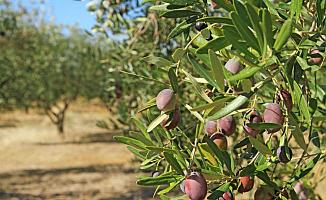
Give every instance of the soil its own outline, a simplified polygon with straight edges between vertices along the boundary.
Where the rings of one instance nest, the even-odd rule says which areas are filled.
[[[97,127],[96,122],[107,118],[108,114],[104,107],[95,104],[89,105],[79,103],[70,108],[67,113],[64,139],[59,136],[55,127],[46,116],[34,111],[27,113],[20,111],[13,111],[0,114],[0,200],[7,200],[86,200],[116,200],[121,199],[125,200],[152,199],[153,189],[136,186],[137,176],[148,175],[137,171],[137,164],[125,145],[119,144],[113,141],[112,136],[121,133],[120,131],[107,131]],[[325,193],[321,192],[325,182],[316,189],[326,199]],[[244,196],[236,199],[249,199]]]

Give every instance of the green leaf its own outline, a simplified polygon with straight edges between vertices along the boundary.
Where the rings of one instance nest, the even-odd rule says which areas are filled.
[[[164,67],[171,66],[173,63],[170,61],[164,58],[158,57],[153,55],[149,55],[151,56],[148,56],[142,59],[149,63],[157,66],[158,67]]]
[[[136,126],[148,140],[151,140],[151,138],[149,134],[146,130],[146,128],[141,121],[140,122],[137,118],[133,117],[131,119],[132,121]]]
[[[273,39],[272,22],[271,16],[268,10],[264,9],[262,13],[262,28],[264,35],[265,38],[269,46],[272,48],[274,43]],[[268,1],[270,0],[266,0]]]
[[[311,160],[302,168],[297,172],[295,176],[295,180],[298,180],[302,178],[308,174],[314,167],[316,165],[320,158],[321,154],[319,154]]]
[[[305,70],[310,68],[311,66],[308,65],[307,61],[302,58],[298,56],[297,55],[296,59],[299,65],[301,66],[302,70]]]
[[[245,4],[252,26],[253,24],[253,28],[256,33],[257,38],[261,51],[261,52],[265,52],[264,46],[263,31],[261,27],[260,22],[261,21],[259,17],[257,12],[256,11],[253,6],[248,3]]]
[[[280,128],[283,126],[279,124],[269,123],[247,123],[246,125],[250,127],[251,128],[258,130],[273,129]]]
[[[206,105],[201,105],[192,109],[192,111],[201,111],[213,108],[215,109],[219,109],[223,107],[226,101],[230,100],[233,97],[224,97],[220,98],[211,103],[205,104]]]
[[[272,153],[270,149],[263,143],[261,142],[257,139],[253,137],[249,136],[250,143],[262,154],[265,155],[272,155]]]
[[[174,92],[177,94],[179,93],[178,81],[175,73],[173,68],[170,68],[168,72],[169,79]]]
[[[135,139],[129,137],[123,136],[114,136],[113,139],[114,139],[118,142],[122,143],[138,148],[142,149],[146,149],[146,145],[139,141]]]
[[[228,77],[228,81],[234,81],[241,80],[249,78],[253,76],[258,72],[264,68],[257,66],[253,66],[255,67],[247,67],[239,72],[239,73],[232,76]]]
[[[212,154],[212,153],[207,144],[199,144],[199,149],[201,153],[212,165],[216,166],[218,164],[216,160]]]
[[[173,60],[177,62],[177,61],[181,60],[184,55],[186,52],[183,48],[177,48],[174,52],[172,56]]]
[[[173,10],[165,12],[159,16],[162,16],[160,17],[173,18],[180,18],[189,17],[195,15],[200,16],[201,14],[201,13],[196,11],[183,9],[176,9],[178,10]]]
[[[186,30],[190,30],[188,29],[194,24],[192,23],[188,23],[186,20],[176,26],[170,33],[168,36],[168,39],[171,39],[186,31]]]
[[[216,120],[221,118],[227,115],[236,110],[246,103],[250,97],[251,97],[252,93],[251,93],[244,95],[240,95],[237,97],[231,102],[228,105],[221,109],[213,115],[207,118],[207,120]]]
[[[215,52],[210,49],[209,50],[210,65],[213,72],[214,77],[219,87],[221,93],[225,92],[224,91],[224,78],[225,80],[223,69],[222,70],[222,65]]]
[[[168,115],[164,113],[163,113],[160,115],[150,123],[147,129],[147,132],[150,132],[157,126],[165,119],[169,116]]]
[[[294,136],[295,140],[300,147],[304,150],[308,149],[307,148],[307,145],[306,145],[303,133],[300,128],[298,123],[297,122],[295,118],[294,118],[292,113],[289,113],[289,121],[291,125],[292,123],[295,127],[295,129],[293,130],[291,130],[292,135]]]
[[[241,38],[241,37],[238,32],[235,28],[234,26],[225,25],[224,27],[223,25],[223,30],[225,38],[227,39],[230,44],[232,44],[233,47],[243,53],[252,60],[255,60],[256,56],[254,55],[249,51],[248,51],[247,47],[244,43],[240,43],[239,41]]]
[[[294,90],[294,95],[295,102],[300,110],[300,112],[304,117],[307,124],[310,124],[311,120],[309,109],[307,102],[303,95],[300,87],[297,83],[296,81],[293,82]]]
[[[239,33],[246,42],[247,40],[247,43],[261,54],[261,51],[257,40],[254,35],[246,25],[246,24],[242,18],[234,12],[231,12],[231,17],[234,24]]]
[[[281,50],[282,47],[286,44],[289,39],[292,32],[292,19],[290,18],[286,20],[282,26],[276,38],[273,48],[277,51]]]
[[[240,173],[240,176],[252,176],[254,173],[256,169],[256,167],[253,163],[243,168]]]
[[[193,108],[187,104],[184,106],[189,110],[191,114],[195,116],[197,119],[203,123],[204,123],[204,120],[202,116],[196,111],[192,111]]]
[[[183,171],[177,160],[174,158],[173,154],[167,153],[169,152],[165,152],[163,153],[165,158],[166,158],[166,160],[178,174],[181,174],[179,175],[183,174]]]
[[[277,190],[279,189],[277,185],[277,184],[272,181],[271,180],[265,172],[257,172],[256,176],[260,179],[265,183],[270,186],[276,189]]]
[[[223,193],[229,190],[230,184],[230,182],[226,182],[228,183],[225,183],[212,192],[207,198],[209,200],[214,200],[219,199],[219,197],[223,196]]]
[[[163,2],[164,2],[176,5],[191,5],[195,3],[198,3],[198,0],[163,0]]]
[[[211,23],[216,23],[227,24],[231,25],[233,24],[231,19],[226,17],[221,17],[213,16],[209,16],[211,17],[206,17],[200,18],[196,21],[201,21]]]
[[[135,155],[140,158],[144,160],[145,158],[146,160],[146,153],[143,153],[139,150],[131,146],[128,146],[127,149]]]
[[[155,146],[146,146],[147,149],[153,151],[161,153],[162,152],[167,152],[173,154],[177,153],[176,150],[172,149],[166,148]]]
[[[292,0],[291,3],[291,13],[290,17],[293,18],[291,17],[296,16],[296,21],[298,21],[298,19],[299,19],[302,7],[303,0]]]
[[[212,74],[210,70],[208,70],[200,64],[197,63],[197,61],[190,57],[192,56],[188,55],[188,59],[190,62],[195,72],[203,78],[207,80],[208,83],[214,87],[218,88],[218,86],[216,82],[214,80],[211,74]],[[199,55],[198,53],[197,55]]]
[[[197,94],[201,97],[206,101],[209,103],[213,102],[212,101],[205,93],[202,89],[197,83],[197,82],[189,73],[182,69],[182,71],[188,78],[193,85]]]
[[[220,37],[210,40],[209,42],[202,46],[197,49],[196,53],[200,54],[207,53],[209,49],[212,49],[214,51],[218,51],[228,46],[229,44],[225,37]]]
[[[163,175],[165,174],[155,177],[146,177],[140,178],[137,182],[138,185],[148,186],[159,185],[167,184],[175,182],[177,182],[185,177],[178,175]]]

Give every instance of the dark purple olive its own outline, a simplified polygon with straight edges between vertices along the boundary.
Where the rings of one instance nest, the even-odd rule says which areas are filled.
[[[207,183],[204,177],[198,172],[191,172],[191,174],[190,175],[186,177],[185,184],[185,192],[190,200],[204,200],[207,194]]]
[[[215,121],[207,121],[205,125],[205,133],[209,136],[210,136],[217,132],[217,122]]]
[[[293,103],[291,94],[286,90],[282,89],[278,95],[276,97],[276,102],[280,102],[281,100],[280,94],[281,95],[284,101],[285,106],[286,106],[288,111],[291,111],[293,106]]]
[[[264,122],[268,123],[272,123],[282,125],[284,121],[284,117],[281,109],[279,104],[275,103],[269,103],[268,105],[267,103],[266,109],[265,109],[263,117],[264,117]],[[281,129],[282,128],[276,128],[272,129],[268,129],[268,132],[271,133],[277,132],[277,131]]]
[[[229,60],[228,60],[226,64],[225,63],[225,68],[230,72],[233,74],[237,74],[238,72],[242,70],[242,68],[240,64],[237,59],[233,58]]]
[[[221,131],[224,135],[228,136],[232,135],[235,131],[236,127],[236,124],[234,118],[231,116],[226,116],[224,117],[219,120],[219,124]]]
[[[197,22],[196,21],[195,27],[197,31],[200,31],[208,27],[208,25],[204,22],[199,22],[201,21]]]
[[[241,183],[238,189],[239,194],[240,193],[244,193],[249,191],[253,188],[254,184],[254,179],[252,177],[248,176],[242,176],[244,177],[240,177],[240,183]]]
[[[209,35],[208,38],[204,38],[208,41],[209,41],[213,39],[212,33],[209,31]]]
[[[256,111],[252,111],[249,116],[249,117],[248,121],[247,119],[244,126],[243,127],[244,131],[249,135],[253,136],[254,137],[261,131],[259,130],[258,130],[251,128],[245,124],[250,123],[258,123],[262,122],[262,119],[260,114]]]
[[[320,51],[317,49],[312,50],[310,53],[312,56],[309,60],[309,62],[313,64],[317,64],[317,65],[321,63],[322,61],[322,57],[318,54],[320,54]]]
[[[280,162],[284,163],[288,163],[292,158],[292,151],[289,147],[285,146],[280,146],[277,150],[277,155]],[[287,152],[288,150],[288,154]]]
[[[273,188],[266,186],[263,186],[259,187],[256,191],[254,195],[254,200],[273,200],[274,193],[275,193]]]
[[[179,108],[176,108],[167,118],[162,121],[162,125],[166,130],[170,130],[176,128],[180,122],[181,120],[181,113]]]
[[[219,200],[234,200],[234,196],[233,195],[230,191],[225,191],[227,192],[224,192],[222,196],[217,199]]]
[[[220,133],[217,133],[213,134],[210,138],[217,146],[218,148],[222,150],[226,150],[227,148],[227,141],[226,137],[222,134]]]
[[[158,109],[165,112],[170,111],[175,109],[176,102],[176,98],[174,93],[173,90],[169,89],[162,89],[164,90],[160,91],[156,98],[156,104]]]

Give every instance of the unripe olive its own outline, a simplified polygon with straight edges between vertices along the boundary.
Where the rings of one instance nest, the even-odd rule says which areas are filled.
[[[248,123],[258,123],[262,122],[262,119],[260,114],[256,111],[252,111],[249,116],[249,117],[248,121],[247,119],[244,126],[243,127],[244,130],[247,134],[252,136],[255,137],[260,131],[249,127],[249,126],[245,125]]]
[[[228,60],[226,64],[225,63],[225,68],[230,72],[233,74],[237,74],[240,70],[241,71],[242,68],[240,64],[237,59],[233,58],[229,60]]]
[[[156,104],[158,109],[165,112],[168,111],[174,110],[175,108],[176,102],[176,98],[174,93],[173,90],[169,89],[162,89],[164,90],[160,91],[156,98]]]
[[[311,51],[310,54],[313,55],[315,55],[309,59],[309,62],[313,64],[320,64],[322,61],[322,57],[319,56],[320,51],[317,49],[315,49]]]
[[[226,150],[227,148],[227,141],[226,137],[222,134],[220,133],[217,133],[213,134],[210,138],[217,146],[218,148],[222,150]]]
[[[228,136],[232,135],[235,131],[236,127],[236,124],[234,118],[231,116],[226,116],[224,117],[219,120],[219,124],[221,131],[224,135]]]
[[[208,27],[208,25],[204,22],[198,21],[200,22],[196,22],[195,27],[197,31],[200,31]]]
[[[281,95],[284,101],[285,106],[286,106],[288,111],[291,111],[293,106],[293,103],[291,94],[286,90],[282,89],[278,95],[276,97],[276,102],[280,102],[281,100],[280,94]]]
[[[273,188],[266,186],[263,186],[259,187],[256,191],[254,195],[254,200],[273,200],[273,197],[275,192]]]
[[[228,191],[227,191],[225,192],[224,192],[222,196],[217,199],[219,200],[234,200],[234,197],[232,193]]]
[[[152,177],[156,177],[160,175],[160,172],[158,171],[153,171],[152,173]]]
[[[273,123],[277,124],[282,125],[284,121],[284,117],[281,109],[279,104],[275,103],[269,103],[268,105],[267,103],[266,109],[265,109],[263,117],[264,117],[264,121],[267,123]],[[268,132],[272,133],[276,132],[281,129],[279,128],[276,128],[272,129],[268,129]]]
[[[217,132],[217,122],[215,121],[207,121],[205,125],[205,133],[209,136],[210,136]]]
[[[254,184],[254,179],[252,177],[248,176],[242,176],[244,177],[240,177],[240,182],[241,184],[239,188],[238,187],[238,192],[243,193],[250,191],[253,188]]]
[[[185,184],[185,192],[189,198],[189,199],[194,200],[201,200],[205,199],[207,192],[207,183],[203,176],[198,172],[191,172],[191,174],[190,175],[186,177]]]
[[[288,163],[292,158],[292,151],[289,147],[285,146],[280,146],[277,150],[277,155],[280,162],[284,163]],[[288,155],[286,152],[288,149]]]
[[[176,128],[180,122],[181,120],[181,113],[179,108],[176,108],[173,112],[173,113],[169,114],[171,115],[167,117],[167,118],[162,121],[162,125],[166,130],[170,130]]]

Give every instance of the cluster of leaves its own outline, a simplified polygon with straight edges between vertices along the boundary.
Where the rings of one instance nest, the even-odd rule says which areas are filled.
[[[325,74],[325,46],[326,32],[325,0],[309,1],[294,0],[287,3],[273,3],[267,0],[261,1],[230,1],[215,0],[219,8],[213,11],[207,1],[193,0],[155,1],[157,3],[149,9],[157,12],[168,21],[172,18],[179,22],[168,35],[169,39],[181,36],[185,43],[180,42],[181,48],[177,48],[171,56],[171,61],[161,57],[152,58],[153,64],[167,73],[156,80],[168,78],[171,87],[177,95],[182,117],[188,112],[194,116],[196,121],[183,120],[178,128],[168,131],[161,127],[161,123],[169,113],[164,112],[160,114],[155,105],[154,98],[142,110],[144,114],[141,119],[133,118],[134,124],[139,128],[139,132],[131,132],[129,137],[117,136],[116,140],[129,145],[128,149],[142,161],[140,169],[160,171],[161,175],[154,177],[144,177],[139,179],[138,184],[149,186],[157,185],[157,193],[162,199],[167,198],[166,194],[178,186],[192,170],[200,171],[208,181],[209,193],[208,199],[216,199],[221,192],[237,189],[239,176],[248,175],[258,177],[257,183],[263,183],[279,191],[287,190],[293,200],[297,198],[292,186],[301,179],[313,186],[310,172],[319,160],[325,161],[325,150],[320,138],[325,130],[325,117],[326,109],[325,82],[322,78]],[[283,88],[290,92],[294,105],[292,111],[283,106],[285,121],[280,131],[273,134],[262,133],[253,138],[245,134],[241,126],[247,114],[253,110],[263,110],[266,103],[271,103]],[[226,151],[219,149],[205,134],[203,130],[205,122],[209,120],[216,120],[231,114],[238,122],[236,134],[231,137],[233,142]],[[275,150],[282,145],[286,145],[294,149],[295,159],[285,165],[279,163]],[[236,74],[231,74],[222,65],[231,58],[236,58],[245,68]],[[196,22],[206,22],[208,26],[197,32],[193,27]],[[315,57],[312,50],[318,50],[322,62],[314,63],[309,60]],[[273,124],[260,123],[255,128],[262,129],[275,128]],[[308,199],[315,199],[314,193]],[[325,178],[321,175],[317,182]],[[159,191],[164,185],[168,186]],[[204,90],[209,90],[210,95]]]

